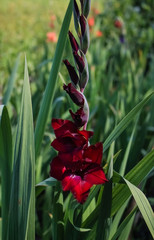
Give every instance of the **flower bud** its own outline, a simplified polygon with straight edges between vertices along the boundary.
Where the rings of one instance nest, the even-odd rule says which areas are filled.
[[[71,32],[69,30],[69,34],[68,32],[70,41],[73,51],[77,52],[79,50],[79,46],[75,38]]]
[[[79,19],[80,15],[78,6],[76,0],[74,0],[73,12],[74,18],[74,22],[76,31],[78,35],[79,36],[80,36],[80,32]]]
[[[76,113],[73,113],[72,110],[69,110],[70,114],[71,114],[72,118],[77,126],[79,128],[80,128],[86,124],[88,120],[88,116],[84,111],[82,106]]]
[[[64,62],[64,63],[67,68],[68,71],[71,79],[72,83],[76,86],[79,80],[79,79],[74,67],[70,64],[68,60],[67,59],[62,61]]]
[[[89,26],[86,18],[82,15],[81,14],[80,18],[81,34],[82,32],[81,38],[80,36],[81,42],[81,50],[84,52],[82,53],[86,53],[88,48],[89,48],[90,41],[89,32]]]
[[[77,52],[73,52],[74,57],[78,68],[79,72],[82,73],[85,66],[84,60],[83,57],[79,56]]]
[[[83,107],[84,105],[84,98],[83,94],[76,89],[70,82],[68,85],[63,84],[65,85],[63,87],[64,89],[69,95],[74,103],[78,106]]]
[[[84,0],[83,3],[83,14],[87,19],[87,17],[89,14],[91,6],[91,0]]]
[[[84,54],[84,53],[81,52],[82,58],[84,62],[84,68],[80,75],[79,84],[81,91],[83,91],[86,86],[87,83],[89,79],[89,73],[87,60]]]

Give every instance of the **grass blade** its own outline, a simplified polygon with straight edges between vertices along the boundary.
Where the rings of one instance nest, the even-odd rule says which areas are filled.
[[[112,181],[110,181],[105,184],[104,188],[100,205],[98,219],[96,233],[96,240],[107,240],[108,238],[109,229],[110,221],[111,204],[112,198]]]
[[[143,158],[129,173],[125,175],[125,178],[129,181],[133,183],[135,185],[139,185],[141,182],[147,175],[151,170],[153,166],[154,152],[154,150],[153,150]],[[111,215],[114,215],[120,208],[128,198],[130,196],[130,192],[126,185],[120,184],[119,184],[114,188],[112,198],[112,208]],[[114,181],[114,176],[113,178],[113,183]]]
[[[17,71],[19,66],[20,58],[20,53],[17,57],[16,61],[10,76],[9,81],[8,79],[7,89],[4,95],[3,100],[3,104],[5,104],[5,106],[8,102],[11,96],[11,95],[15,81]]]
[[[47,179],[45,179],[45,180],[41,182],[36,185],[36,196],[38,196],[46,187],[51,186],[49,187],[54,186],[56,186],[57,180],[51,177]]]
[[[65,16],[60,33],[55,54],[53,61],[52,67],[47,85],[45,91],[42,101],[36,124],[35,135],[35,150],[36,156],[38,155],[40,148],[45,128],[48,116],[49,110],[51,107],[51,103],[52,103],[55,90],[56,82],[60,66],[65,45],[70,22],[72,14],[73,1],[71,0],[70,1],[70,2],[66,12]]]
[[[118,229],[114,235],[111,240],[116,240],[124,229],[134,216],[136,212],[137,208],[138,207],[135,207],[124,220],[121,224]]]
[[[8,231],[8,240],[13,239],[18,239],[22,240],[29,239],[35,239],[35,208],[34,203],[35,199],[34,190],[34,163],[35,159],[34,150],[34,144],[33,123],[32,110],[30,90],[28,73],[26,60],[25,62],[25,70],[23,90],[20,114],[17,129],[15,146],[14,157],[14,165],[13,170],[11,191],[10,204],[9,214]],[[29,225],[29,220],[30,222],[30,228]]]
[[[12,138],[11,127],[7,109],[5,106],[0,106],[0,165],[1,171],[2,191],[2,234],[1,238],[2,240],[6,240],[8,227],[8,219],[9,205],[10,199],[12,171]]]
[[[150,232],[151,232],[152,237],[154,238],[154,214],[150,205],[146,197],[143,192],[131,183],[126,179],[124,179],[132,194],[144,219]]]
[[[112,132],[105,141],[103,145],[104,146],[104,150],[103,151],[105,152],[114,140],[118,138],[119,136],[126,128],[136,115],[143,107],[149,100],[152,96],[154,93],[153,91],[151,94],[150,94],[144,99],[133,108],[119,123],[117,126],[116,124],[116,126]]]

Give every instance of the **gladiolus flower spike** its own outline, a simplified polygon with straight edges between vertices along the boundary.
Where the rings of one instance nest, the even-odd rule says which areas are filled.
[[[100,142],[90,146],[89,140],[93,135],[93,131],[87,131],[86,128],[89,117],[89,107],[84,92],[89,76],[88,66],[86,58],[86,53],[89,47],[89,27],[87,21],[87,17],[90,10],[90,0],[80,1],[81,7],[81,16],[76,0],[74,0],[74,22],[76,31],[79,38],[79,45],[72,33],[69,30],[69,37],[76,66],[76,68],[70,64],[67,58],[63,61],[68,71],[71,81],[72,82],[67,85],[62,86],[71,99],[79,108],[74,114],[71,109],[69,111],[73,121],[60,119],[52,119],[52,126],[56,137],[50,145],[59,153],[52,161],[50,165],[50,175],[60,181],[61,181],[63,191],[71,191],[74,197],[79,203],[83,204],[86,200],[93,185],[102,184],[108,181],[102,168],[101,163],[103,151],[103,146]]]

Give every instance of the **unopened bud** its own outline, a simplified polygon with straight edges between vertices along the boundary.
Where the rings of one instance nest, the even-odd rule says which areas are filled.
[[[67,68],[68,71],[71,79],[72,83],[76,86],[79,80],[79,79],[74,67],[70,64],[68,60],[67,59],[62,61],[64,62],[64,63]]]
[[[84,0],[83,3],[83,14],[87,19],[87,17],[89,14],[91,6],[91,0]]]
[[[68,85],[63,84],[65,85],[63,87],[64,89],[69,95],[74,103],[78,106],[83,107],[84,105],[84,98],[83,94],[76,89],[70,82]]]
[[[68,32],[70,41],[73,51],[77,52],[79,48],[79,46],[75,38],[71,32],[70,31]]]
[[[83,15],[87,18],[87,17],[89,14],[91,6],[91,0],[80,0],[81,6],[81,10]]]
[[[81,34],[82,33],[80,40],[81,38],[81,50],[85,53],[86,53],[88,48],[89,48],[90,41],[89,30],[89,26],[86,18],[82,15],[80,17]]]
[[[84,68],[80,75],[79,84],[81,91],[83,91],[86,86],[87,83],[89,79],[89,72],[87,60],[84,54],[81,52],[82,58],[84,62]]]
[[[84,111],[82,106],[81,108],[76,111],[78,112],[73,113],[72,110],[69,110],[70,114],[71,114],[72,118],[77,126],[79,128],[80,128],[86,124],[88,120],[88,116]]]
[[[76,31],[78,35],[79,37],[80,35],[80,27],[79,22],[80,14],[78,6],[76,0],[74,0],[73,12],[74,18],[74,22]]]
[[[82,73],[85,66],[84,60],[83,57],[79,56],[77,52],[75,52],[73,53],[78,69],[80,73]]]

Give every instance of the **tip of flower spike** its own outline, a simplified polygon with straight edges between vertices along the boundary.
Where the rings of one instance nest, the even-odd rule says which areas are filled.
[[[76,14],[76,15],[78,19],[80,15],[78,6],[76,0],[74,0],[74,10]]]

